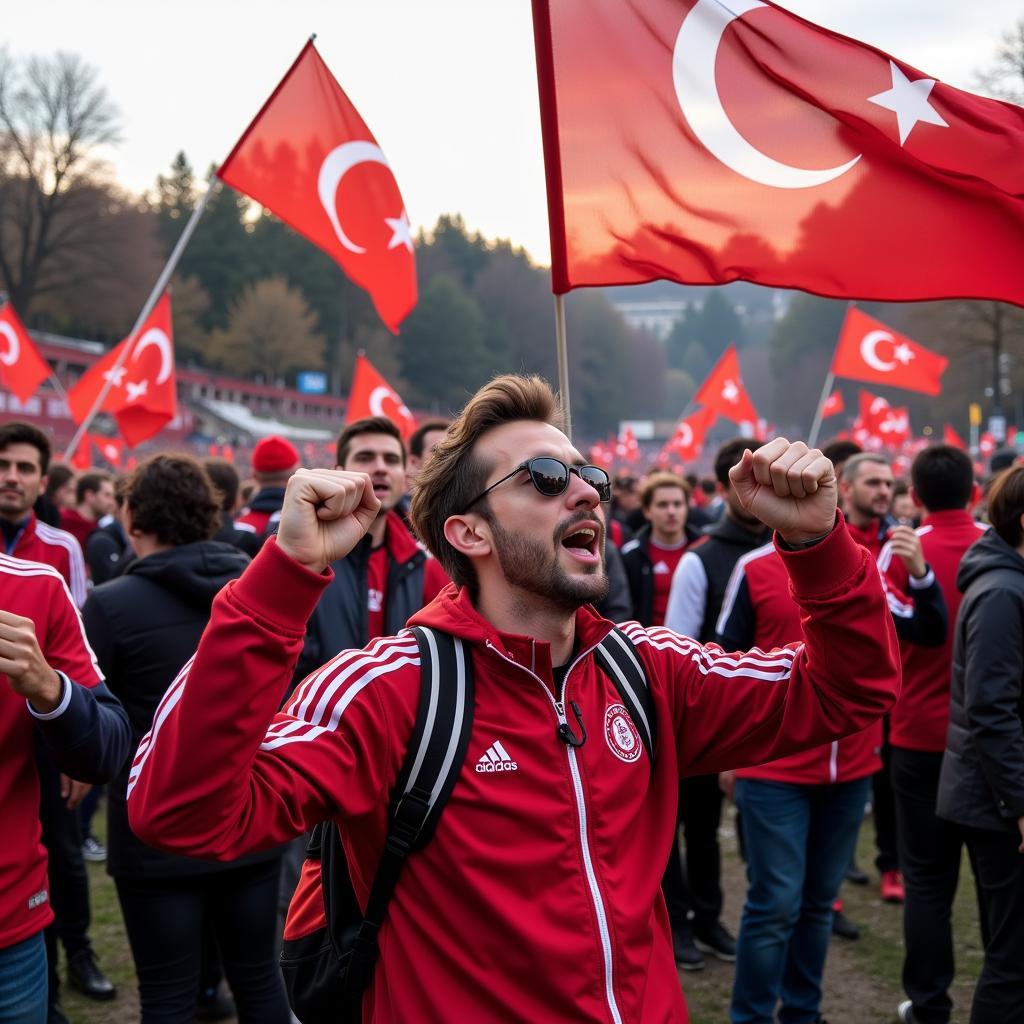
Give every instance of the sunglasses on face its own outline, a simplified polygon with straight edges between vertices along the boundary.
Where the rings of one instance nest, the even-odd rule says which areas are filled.
[[[536,490],[542,495],[552,497],[563,494],[568,488],[571,474],[577,474],[582,481],[597,491],[600,502],[609,502],[611,498],[611,483],[608,474],[602,468],[592,465],[570,465],[551,457],[535,457],[527,460],[480,493],[467,505],[464,511],[468,512],[470,508],[495,488],[525,470],[529,473],[531,482]]]

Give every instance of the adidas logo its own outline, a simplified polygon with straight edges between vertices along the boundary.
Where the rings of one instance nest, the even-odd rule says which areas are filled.
[[[495,741],[479,759],[474,770],[479,773],[492,773],[518,770],[518,764],[512,759],[503,746],[500,741]]]

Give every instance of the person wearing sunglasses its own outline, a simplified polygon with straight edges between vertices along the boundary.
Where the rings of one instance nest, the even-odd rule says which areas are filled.
[[[803,613],[803,641],[779,650],[732,654],[658,627],[626,622],[619,633],[592,609],[608,588],[603,555],[609,482],[602,469],[588,465],[562,429],[557,398],[540,378],[502,376],[485,385],[461,411],[419,476],[410,511],[414,530],[454,582],[409,622],[454,634],[471,656],[475,693],[465,761],[432,839],[407,860],[379,935],[380,956],[363,1002],[364,1021],[380,1024],[461,1020],[638,1022],[687,1020],[660,881],[676,829],[678,778],[757,764],[869,726],[893,704],[899,683],[896,641],[878,571],[837,514],[835,472],[820,452],[780,438],[742,455],[730,476],[745,508],[773,528],[792,592]],[[378,503],[368,478],[356,472],[300,470],[288,484],[278,535],[219,597],[194,659],[173,688],[132,768],[131,823],[143,841],[184,854],[223,858],[290,839],[314,823],[332,818],[341,833],[357,898],[365,901],[383,849],[391,798],[417,716],[421,678],[417,642],[407,630],[341,655],[308,678],[279,713],[308,616],[328,582],[327,566],[353,549],[376,519]],[[634,721],[594,652],[604,640],[620,645],[642,670],[653,706],[651,720]],[[498,761],[502,771],[474,771],[478,763]]]

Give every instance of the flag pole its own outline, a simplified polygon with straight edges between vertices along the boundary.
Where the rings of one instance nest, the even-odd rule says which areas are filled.
[[[556,344],[558,363],[559,389],[563,410],[566,428],[566,433],[571,442],[573,434],[570,399],[564,299],[564,294],[555,294]]]
[[[824,406],[833,388],[835,380],[835,375],[830,368],[826,376],[824,384],[808,438],[808,446],[812,448],[816,447],[818,437],[823,417]]]
[[[209,201],[220,185],[214,169],[207,178],[207,188],[197,203],[137,318],[128,337],[133,339],[150,314],[163,293]],[[104,402],[120,369],[126,360],[133,345],[125,345],[114,365],[106,376],[104,383],[86,416],[77,429],[64,453],[65,459],[70,459]]]

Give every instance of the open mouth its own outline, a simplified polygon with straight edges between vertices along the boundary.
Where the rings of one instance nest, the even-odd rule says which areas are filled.
[[[561,544],[573,557],[588,564],[592,564],[599,561],[598,545],[599,541],[598,530],[591,526],[582,525],[573,529],[562,538]]]

